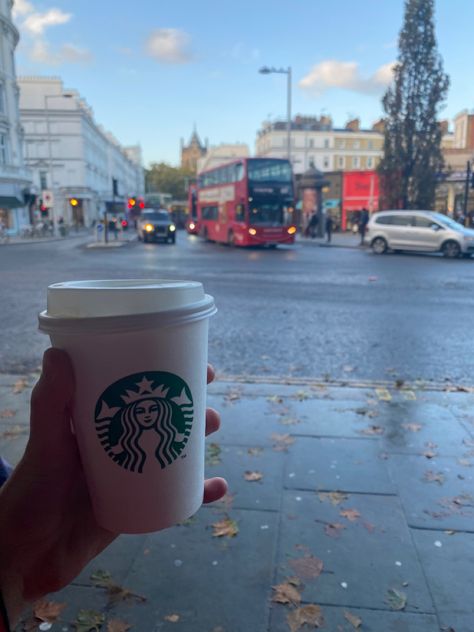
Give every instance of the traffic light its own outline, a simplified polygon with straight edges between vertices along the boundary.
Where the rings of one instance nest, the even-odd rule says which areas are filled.
[[[48,207],[44,205],[43,199],[39,199],[39,207],[42,219],[43,218],[47,218],[49,214],[48,209]]]
[[[70,198],[69,201],[70,206],[75,207],[77,207],[79,203],[79,201],[75,198]]]
[[[128,209],[134,209],[137,203],[136,199],[132,197],[128,199]]]

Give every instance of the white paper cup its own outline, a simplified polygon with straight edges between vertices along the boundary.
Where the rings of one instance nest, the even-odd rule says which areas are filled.
[[[165,528],[189,518],[202,505],[204,473],[205,406],[208,338],[208,318],[216,312],[213,298],[205,294],[201,283],[183,281],[125,280],[121,281],[86,281],[55,284],[48,288],[48,309],[39,315],[39,329],[50,335],[52,346],[65,350],[71,358],[76,378],[76,391],[73,414],[73,423],[95,515],[100,525],[115,533],[145,533]]]

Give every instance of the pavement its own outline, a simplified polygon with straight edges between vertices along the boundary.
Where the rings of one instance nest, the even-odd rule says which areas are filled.
[[[136,234],[135,230],[119,231],[116,240],[112,234],[110,235],[107,243],[105,243],[103,234],[99,240],[97,233],[94,229],[85,228],[81,228],[77,230],[71,230],[64,236],[56,236],[50,235],[42,237],[25,237],[17,235],[8,237],[8,241],[0,241],[0,246],[36,244],[41,243],[66,241],[70,239],[74,239],[81,238],[88,242],[87,245],[88,248],[114,248],[123,246],[131,241],[137,240]]]
[[[314,239],[305,237],[298,233],[296,241],[307,246],[311,246],[332,248],[336,247],[343,248],[361,248],[360,239],[360,235],[349,232],[336,232],[332,234],[332,238],[330,243],[327,242],[326,237],[315,237]]]
[[[196,515],[180,525],[155,534],[122,536],[88,566],[70,586],[51,597],[50,618],[60,613],[53,625],[18,626],[17,631],[27,629],[123,632],[130,629],[142,632],[304,632],[319,628],[333,632],[474,632],[473,580],[474,576],[474,389],[449,385],[429,386],[393,382],[363,383],[355,380],[337,384],[305,380],[222,376],[209,387],[208,404],[222,412],[222,429],[209,440],[206,461],[207,476],[221,475],[229,479],[229,493],[223,501],[201,508]],[[0,431],[2,455],[16,464],[26,444],[29,393],[36,376],[0,375]],[[35,610],[44,616],[44,605]]]

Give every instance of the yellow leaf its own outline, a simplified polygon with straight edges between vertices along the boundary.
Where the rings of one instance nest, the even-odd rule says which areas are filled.
[[[131,629],[132,626],[126,622],[123,621],[119,619],[111,619],[107,624],[107,632],[126,632]]]
[[[314,604],[310,604],[297,608],[288,614],[287,619],[291,632],[297,632],[304,626],[311,626],[314,628],[320,628],[324,626],[324,618],[320,607]]]
[[[320,576],[323,569],[323,561],[311,555],[305,555],[304,557],[291,559],[288,562],[297,576],[306,579],[314,579]]]
[[[345,619],[350,622],[352,626],[356,629],[360,628],[362,624],[362,619],[354,615],[347,611],[345,611],[344,614]]]
[[[213,537],[235,537],[239,531],[237,523],[233,520],[228,517],[222,520],[212,524],[213,530]]]
[[[382,401],[391,401],[392,397],[389,391],[385,388],[377,388],[375,389],[378,399]]]
[[[272,588],[275,593],[272,597],[272,602],[286,604],[299,605],[301,601],[301,595],[297,588],[300,584],[299,578],[289,578],[287,581],[272,587]]]
[[[15,383],[13,387],[13,393],[17,394],[21,393],[24,389],[28,387],[28,380],[25,378],[19,378]]]
[[[163,619],[172,623],[176,623],[180,620],[180,616],[177,614],[169,614],[171,615],[166,615]]]
[[[42,600],[35,603],[33,607],[33,613],[36,618],[44,622],[53,623],[57,620],[62,610],[66,607],[66,603],[61,603],[50,601]]]
[[[360,516],[360,512],[354,509],[346,509],[339,511],[340,515],[352,522],[356,521]]]
[[[263,473],[262,473],[258,471],[245,471],[244,476],[245,480],[248,481],[252,482],[259,481],[263,478]]]

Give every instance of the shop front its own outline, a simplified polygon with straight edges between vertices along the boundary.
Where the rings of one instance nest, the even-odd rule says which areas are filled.
[[[352,229],[357,225],[362,209],[368,209],[369,215],[378,210],[379,200],[379,179],[378,174],[374,171],[352,171],[343,173],[342,200],[342,210],[341,227],[343,231]]]

